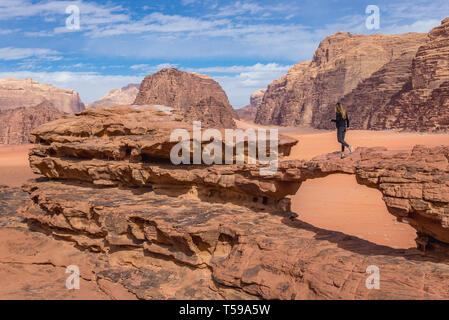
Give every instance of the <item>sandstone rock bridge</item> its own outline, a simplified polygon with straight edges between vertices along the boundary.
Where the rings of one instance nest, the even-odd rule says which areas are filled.
[[[34,172],[46,176],[27,183],[24,188],[31,196],[30,203],[20,209],[32,228],[74,243],[80,248],[108,255],[114,266],[100,272],[104,277],[123,283],[140,298],[253,298],[286,299],[343,298],[448,298],[449,190],[449,147],[428,148],[418,145],[410,152],[395,152],[380,148],[360,148],[345,159],[340,159],[337,153],[320,156],[310,160],[280,161],[277,173],[271,176],[260,175],[260,165],[193,165],[175,166],[170,163],[170,132],[175,128],[189,128],[174,114],[149,106],[119,106],[108,109],[89,110],[43,125],[31,134],[36,147],[30,151],[29,161]],[[380,246],[336,232],[316,228],[301,221],[298,216],[290,212],[290,195],[297,193],[303,181],[336,173],[354,174],[359,184],[379,189],[390,213],[417,229],[417,245],[425,254],[416,250],[401,250]],[[382,291],[368,290],[365,285],[365,270],[367,265],[377,265],[382,271]],[[280,136],[280,155],[288,155],[296,141]],[[134,268],[132,274],[124,272],[125,268]],[[412,274],[414,281],[407,281]]]

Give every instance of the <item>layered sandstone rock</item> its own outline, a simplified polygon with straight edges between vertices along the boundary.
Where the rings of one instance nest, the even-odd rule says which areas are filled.
[[[449,129],[449,18],[445,18],[440,25],[429,32],[429,41],[420,47],[413,61],[411,68],[411,73],[405,86],[397,94],[390,103],[380,110],[379,115],[372,125],[374,128],[385,129],[394,128],[418,131],[440,131],[447,132]]]
[[[263,97],[266,91],[265,89],[260,89],[256,91],[250,96],[250,105],[247,106],[240,109],[236,110],[238,116],[241,120],[250,121],[254,122],[257,112],[257,111],[262,102]]]
[[[212,204],[194,199],[159,195],[150,188],[133,189],[119,188],[93,188],[89,184],[67,183],[60,181],[30,182],[26,187],[34,201],[22,209],[28,223],[91,252],[97,252],[99,261],[94,269],[97,279],[124,287],[141,299],[366,299],[443,299],[449,296],[447,285],[449,266],[441,260],[428,261],[415,250],[399,250],[375,245],[363,240],[336,232],[316,228],[301,221],[298,217],[251,210],[241,206],[229,204]],[[380,290],[368,290],[365,285],[366,268],[371,265],[378,266],[381,271]]]
[[[120,89],[114,89],[110,90],[107,94],[100,99],[87,105],[87,108],[110,107],[120,105],[127,105],[132,104],[135,100],[139,90],[140,84],[130,84]]]
[[[185,72],[170,68],[164,69],[152,75],[145,77],[140,86],[140,89],[134,104],[139,105],[162,105],[181,110],[186,119],[192,120],[191,114],[192,108],[198,108],[195,113],[195,118],[193,120],[210,122],[217,124],[222,124],[229,128],[235,128],[234,118],[238,117],[229,102],[226,94],[218,83],[208,76]],[[211,105],[205,105],[206,101],[211,101]]]
[[[176,112],[151,106],[121,106],[105,109],[93,109],[46,124],[34,131],[32,137],[37,146],[30,151],[30,164],[34,171],[46,177],[28,182],[24,188],[32,200],[19,210],[32,230],[38,230],[88,250],[87,264],[95,252],[98,256],[98,262],[90,265],[95,283],[114,283],[142,299],[255,299],[403,299],[448,298],[449,217],[449,147],[432,148],[416,147],[410,152],[396,152],[378,148],[360,148],[343,160],[337,153],[320,156],[310,161],[278,161],[278,171],[270,175],[262,174],[263,163],[217,165],[195,164],[173,165],[169,159],[171,145],[167,138],[174,129],[191,127],[179,120]],[[390,212],[400,220],[411,224],[419,232],[417,242],[426,255],[415,249],[399,250],[381,246],[337,232],[317,228],[301,221],[299,216],[290,212],[288,195],[299,193],[302,181],[335,173],[355,174],[359,183],[379,189]],[[365,285],[366,269],[371,264],[381,269],[381,290],[368,290]],[[280,155],[287,155],[296,141],[280,136]]]
[[[255,119],[257,112],[257,107],[255,107],[251,105],[248,105],[244,107],[239,109],[236,109],[236,112],[240,120],[248,121],[253,122]]]
[[[31,131],[43,124],[62,117],[64,113],[55,108],[52,103],[48,101],[45,101],[36,106],[26,108],[24,107],[0,111],[0,123],[2,124],[0,127],[0,144],[25,144],[30,142],[30,135]]]
[[[427,42],[427,35],[413,33],[389,36],[380,34],[372,35],[351,34],[344,32],[339,32],[322,40],[311,62],[302,62],[296,65],[285,75],[269,85],[256,117],[256,123],[289,126],[299,126],[304,125],[319,128],[332,128],[331,120],[334,116],[334,104],[355,90],[352,96],[347,98],[347,104],[353,105],[351,115],[357,126],[363,127],[366,116],[371,110],[390,97],[395,89],[401,89],[406,81],[414,54],[420,46]],[[359,116],[358,110],[362,110],[363,115]],[[393,89],[389,86],[394,82]]]
[[[84,104],[81,101],[77,92],[73,90],[56,88],[48,84],[42,84],[30,78],[23,80],[8,78],[10,79],[0,79],[0,111],[9,109],[13,109],[23,107],[33,107],[47,100],[53,104],[59,111],[69,113],[79,112],[85,108]]]
[[[43,125],[32,133],[31,141],[40,144],[30,151],[30,164],[35,173],[43,174],[50,178],[77,180],[103,186],[123,186],[130,187],[161,186],[176,185],[181,190],[218,201],[225,200],[244,204],[250,207],[264,207],[284,211],[289,211],[289,200],[285,197],[296,193],[304,180],[336,173],[355,174],[359,182],[377,188],[383,193],[385,202],[392,213],[410,219],[413,226],[421,233],[445,243],[449,243],[449,225],[447,214],[449,203],[447,182],[449,151],[448,147],[430,149],[415,147],[411,153],[386,151],[386,149],[359,149],[344,160],[339,158],[337,153],[318,157],[310,161],[278,161],[275,173],[267,176],[261,169],[266,164],[259,163],[249,164],[247,142],[238,149],[238,145],[230,145],[224,140],[219,140],[223,154],[220,160],[224,164],[226,149],[233,148],[233,160],[235,164],[239,152],[245,153],[245,160],[243,164],[179,165],[172,164],[172,149],[179,141],[171,141],[171,133],[176,129],[185,129],[189,134],[189,145],[201,144],[199,150],[204,151],[211,140],[207,137],[198,141],[189,125],[180,121],[177,114],[151,106],[136,107],[130,106],[121,106],[107,109],[93,109]],[[278,139],[279,157],[287,156],[297,141],[281,135]],[[195,147],[189,149],[188,162],[193,163]],[[221,139],[226,139],[224,132]]]

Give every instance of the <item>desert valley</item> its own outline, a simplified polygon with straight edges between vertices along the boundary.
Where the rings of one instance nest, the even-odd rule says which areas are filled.
[[[365,35],[338,31],[322,40],[311,61],[298,62],[284,75],[252,94],[246,107],[234,109],[221,85],[210,76],[166,67],[147,76],[139,83],[112,90],[99,100],[84,105],[76,91],[57,87],[30,79],[0,79],[0,259],[0,299],[449,299],[449,17],[428,33],[409,33],[398,35]],[[182,129],[190,133],[195,121],[201,121],[203,134],[209,129],[225,132],[230,129],[277,129],[278,163],[275,175],[263,175],[261,162],[250,163],[249,145],[243,148],[245,163],[175,165],[171,161],[172,131]],[[333,120],[336,101],[341,101],[349,116],[350,125],[345,137],[355,150],[341,157]],[[79,265],[81,290],[66,290],[66,267]],[[373,265],[381,272],[380,289],[372,290],[366,285],[367,269]],[[206,153],[208,140],[196,141],[193,134],[188,143]],[[271,144],[268,138],[258,135],[257,139]],[[219,141],[219,148],[229,148],[225,141]]]

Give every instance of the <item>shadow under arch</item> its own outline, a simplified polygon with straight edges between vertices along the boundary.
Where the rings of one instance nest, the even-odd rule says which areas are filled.
[[[344,173],[334,173],[314,178],[308,179],[302,183],[296,194],[292,197],[292,211],[298,214],[301,220],[321,228],[338,231],[370,241],[379,245],[400,249],[416,248],[416,230],[409,225],[401,222],[390,211],[382,197],[382,192],[375,186],[366,184],[358,180],[356,175]]]

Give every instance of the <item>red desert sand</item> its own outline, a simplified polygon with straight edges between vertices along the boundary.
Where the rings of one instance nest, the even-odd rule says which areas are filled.
[[[33,174],[33,173],[29,166],[28,159],[28,152],[32,145],[0,145],[0,185],[4,185],[16,187],[20,186],[29,179],[38,177],[38,175]]]
[[[322,178],[306,181],[292,200],[292,207],[302,220],[320,228],[343,232],[377,244],[397,248],[408,248],[416,246],[414,240],[416,236],[415,230],[406,224],[397,222],[395,218],[388,212],[378,190],[357,184],[354,176],[350,175],[339,174]],[[383,146],[393,150],[407,150],[418,144],[429,146],[437,146],[449,143],[449,134],[439,134],[401,133],[393,131],[378,131],[348,130],[346,141],[356,148],[360,146],[368,147]],[[306,128],[280,128],[280,132],[291,136],[299,140],[298,145],[293,148],[289,159],[310,159],[320,154],[338,151],[340,147],[336,140],[336,133],[332,131],[323,131]],[[31,145],[21,146],[0,146],[0,185],[19,186],[27,180],[37,176],[32,173],[28,163],[28,151]],[[251,123],[240,121],[236,121],[239,128],[254,127]]]

